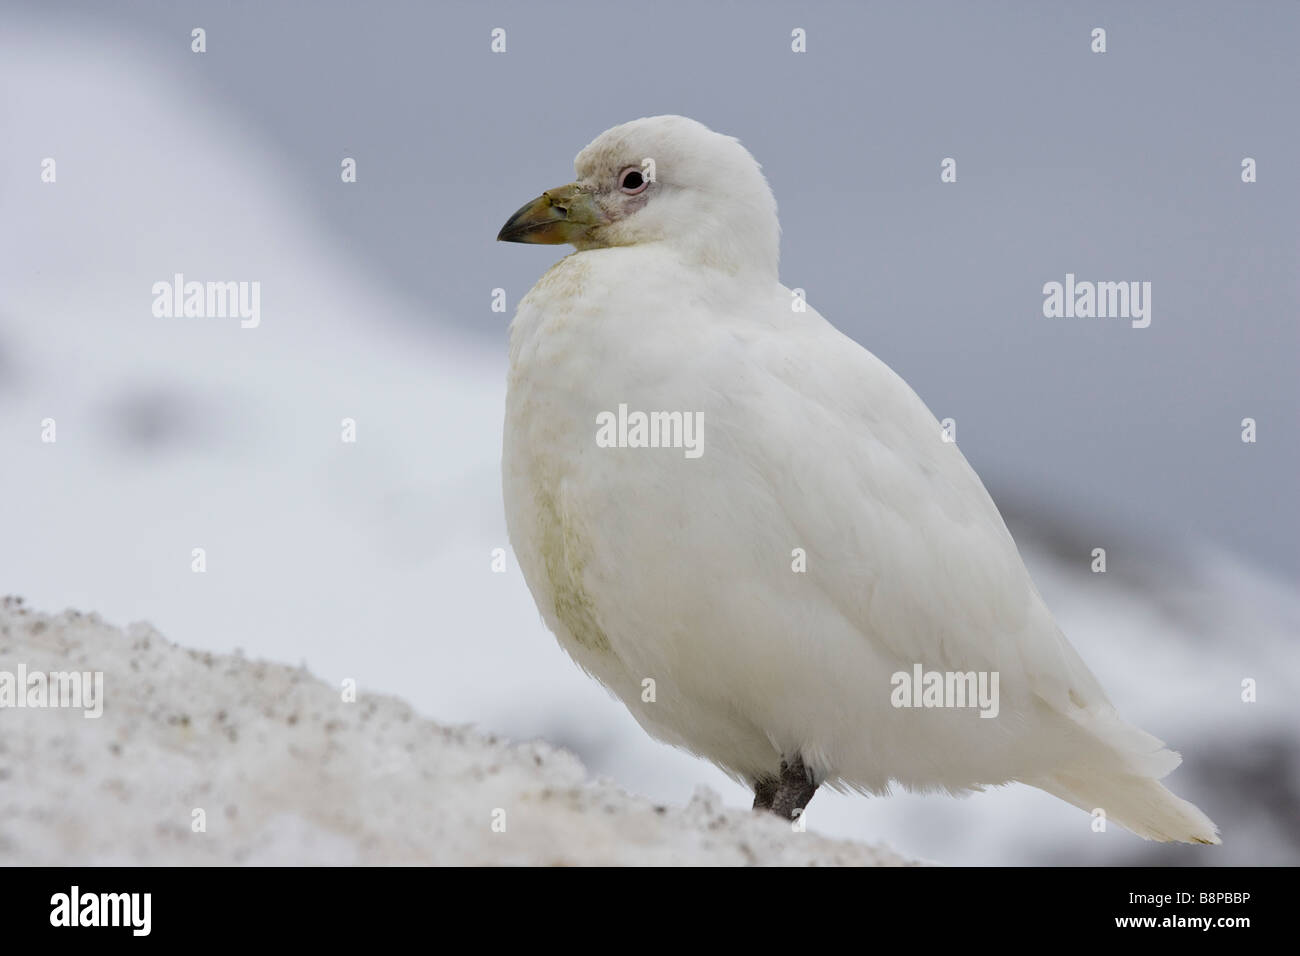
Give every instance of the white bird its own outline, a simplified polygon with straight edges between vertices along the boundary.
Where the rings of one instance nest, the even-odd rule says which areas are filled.
[[[1181,761],[1161,741],[1123,721],[1052,618],[982,482],[914,391],[879,359],[831,326],[778,280],[779,228],[775,200],[757,162],[739,142],[682,116],[658,116],[610,128],[576,156],[577,180],[520,208],[501,230],[499,240],[575,245],[522,299],[511,327],[502,483],[510,540],[542,617],[572,658],[618,697],[650,735],[709,759],[755,791],[755,805],[788,816],[801,812],[819,785],[883,795],[892,787],[960,793],[1020,780],[1154,840],[1219,843],[1212,820],[1157,782]],[[996,679],[996,717],[958,701],[964,676]],[[918,673],[945,681],[929,704],[899,682]]]

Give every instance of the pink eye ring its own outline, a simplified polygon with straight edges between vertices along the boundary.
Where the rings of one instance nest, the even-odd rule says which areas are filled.
[[[624,193],[631,195],[638,194],[647,188],[649,182],[640,166],[631,166],[623,169],[618,176],[619,189]]]

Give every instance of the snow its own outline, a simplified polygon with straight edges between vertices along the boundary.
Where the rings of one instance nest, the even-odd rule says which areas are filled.
[[[399,699],[361,691],[354,700],[300,668],[181,648],[144,623],[120,631],[91,614],[42,615],[9,598],[0,609],[0,672],[103,672],[103,716],[90,719],[74,708],[4,709],[0,755],[0,863],[43,865],[173,864],[702,865],[904,865],[904,859],[884,848],[827,839],[765,815],[724,808],[718,796],[703,787],[685,808],[660,807],[589,776],[574,755],[542,742],[518,744],[425,720]]]

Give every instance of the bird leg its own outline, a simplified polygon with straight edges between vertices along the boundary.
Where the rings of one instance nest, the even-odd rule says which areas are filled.
[[[754,808],[768,810],[786,820],[790,820],[801,814],[817,790],[818,785],[804,766],[801,756],[797,755],[790,761],[782,759],[779,778],[762,778],[755,783],[755,795]]]

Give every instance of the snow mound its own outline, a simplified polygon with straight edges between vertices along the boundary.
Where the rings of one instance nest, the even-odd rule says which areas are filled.
[[[26,610],[19,599],[5,598],[0,613],[0,863],[38,865],[174,864],[717,865],[905,865],[908,861],[883,848],[826,839],[761,815],[723,809],[717,796],[703,787],[685,809],[658,806],[589,777],[575,756],[541,742],[514,744],[464,728],[444,727],[424,719],[401,700],[331,687],[304,669],[181,648],[144,623],[122,630],[73,610],[54,617]],[[51,674],[102,673],[102,714],[94,718],[95,700],[65,699],[82,706],[20,706],[3,692],[26,674],[28,705],[42,701],[31,689]]]

